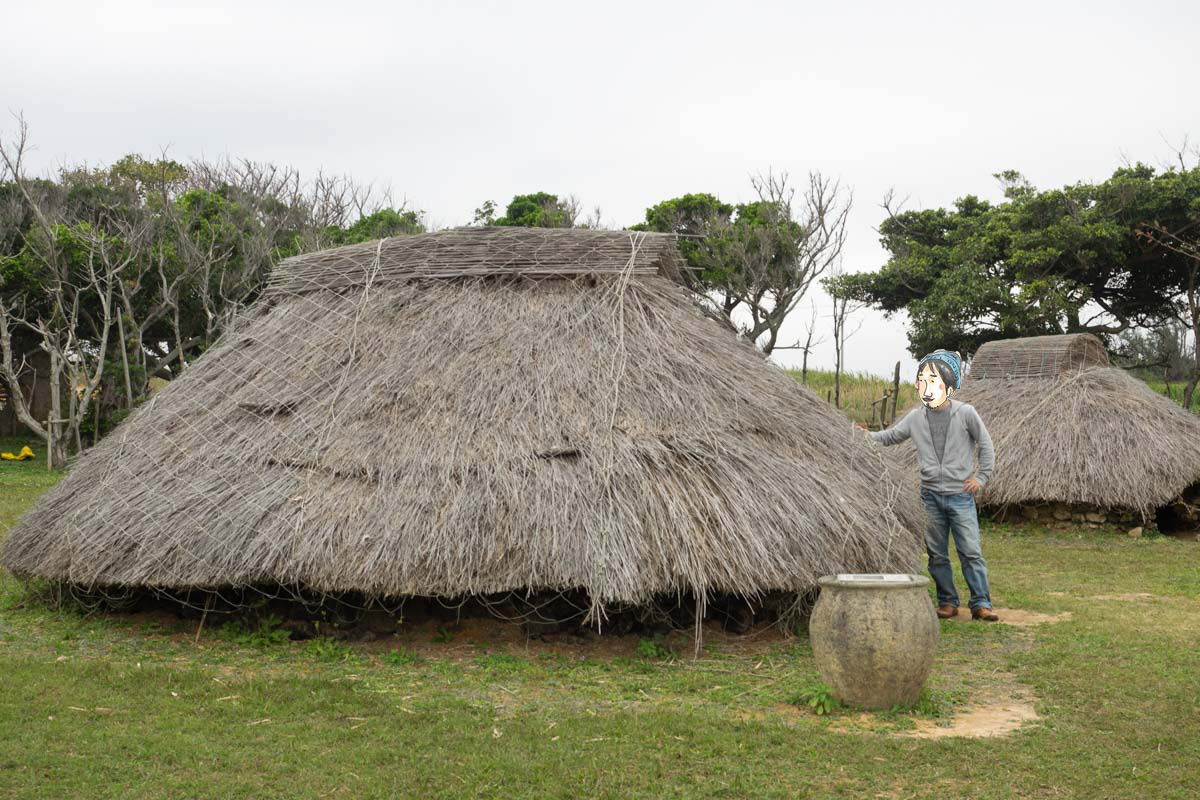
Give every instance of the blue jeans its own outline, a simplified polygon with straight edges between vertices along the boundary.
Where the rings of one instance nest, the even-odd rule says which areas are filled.
[[[929,515],[925,535],[929,572],[934,580],[939,605],[958,605],[959,598],[953,579],[953,571],[949,556],[949,536],[952,531],[963,574],[971,593],[969,609],[991,608],[987,569],[981,550],[980,530],[974,497],[969,493],[941,494],[922,487],[920,494]]]

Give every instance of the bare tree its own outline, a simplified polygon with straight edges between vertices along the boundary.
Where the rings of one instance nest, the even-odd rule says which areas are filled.
[[[79,450],[82,446],[79,431],[104,375],[108,341],[117,316],[114,296],[125,268],[139,256],[129,244],[106,236],[100,225],[84,220],[67,220],[60,203],[46,202],[45,197],[35,193],[24,173],[24,157],[27,149],[28,129],[23,118],[18,117],[17,141],[7,145],[0,141],[0,180],[10,180],[26,204],[35,224],[21,235],[24,250],[40,263],[44,295],[36,305],[21,296],[0,296],[0,373],[12,389],[13,407],[20,421],[47,444],[49,465],[64,465],[71,440]],[[49,382],[51,401],[48,421],[36,421],[20,388],[18,366],[13,340],[15,330],[31,335],[50,359]],[[65,382],[69,390],[65,409],[60,395]],[[66,238],[77,252],[69,257],[65,252]],[[89,304],[84,301],[85,294],[94,298]]]
[[[833,303],[832,322],[835,352],[834,406],[840,408],[840,392],[841,376],[844,371],[845,346],[846,340],[853,336],[862,327],[862,319],[852,328],[848,328],[849,317],[866,306],[865,303],[855,302],[843,293],[836,290],[837,279],[842,273],[840,265],[833,270],[831,281],[827,284]]]
[[[814,341],[814,335],[817,328],[818,313],[814,300],[811,304],[811,317],[804,325],[805,331],[805,338],[802,345],[799,340],[791,346],[777,346],[774,350],[802,350],[802,363],[801,378],[802,384],[807,384],[807,362],[813,349],[825,340],[823,336]]]
[[[838,183],[815,172],[809,174],[807,188],[798,200],[787,173],[769,173],[751,178],[759,201],[739,208],[738,217],[730,222],[719,221],[706,246],[710,265],[726,274],[717,287],[722,309],[727,313],[740,306],[750,314],[750,323],[742,329],[743,336],[759,344],[767,355],[776,349],[782,323],[804,296],[812,283],[839,258],[846,238],[846,226],[853,196]]]
[[[176,265],[160,260],[158,270],[161,306],[171,324],[174,336],[165,351],[159,344],[153,369],[162,376],[168,369],[177,373],[190,357],[212,345],[239,311],[259,296],[275,263],[284,255],[323,249],[339,243],[333,238],[356,222],[392,205],[391,191],[376,192],[373,186],[358,184],[348,177],[319,173],[311,183],[305,183],[296,169],[246,160],[191,161],[186,177],[180,186],[161,185],[160,215],[164,226],[163,239],[175,242]],[[181,298],[185,295],[200,302],[203,323],[201,327],[181,317]],[[404,212],[404,202],[396,211]]]
[[[217,339],[240,310],[260,296],[273,265],[284,256],[339,244],[351,237],[390,235],[379,231],[420,224],[402,207],[393,209],[390,193],[322,172],[306,183],[294,168],[242,160],[192,161],[185,166],[162,155],[156,162],[129,155],[107,168],[63,167],[54,179],[35,180],[24,174],[29,128],[19,116],[16,141],[0,146],[0,232],[0,245],[30,264],[33,276],[22,289],[11,283],[0,295],[0,371],[18,419],[36,435],[52,444],[50,458],[57,465],[65,460],[68,441],[81,448],[80,425],[100,395],[107,363],[115,363],[104,398],[108,408],[131,407],[148,395],[150,375],[173,379],[187,363]],[[28,365],[27,356],[38,349],[48,354],[52,422],[37,420],[17,378]]]
[[[576,225],[579,227],[596,230],[604,230],[610,227],[603,222],[601,207],[596,204],[584,219]]]
[[[558,201],[557,206],[552,205],[547,209],[548,215],[552,216],[556,210],[562,221],[562,227],[571,228],[576,227],[579,219],[583,212],[583,203],[577,195],[571,194]],[[600,209],[596,208],[597,216]]]

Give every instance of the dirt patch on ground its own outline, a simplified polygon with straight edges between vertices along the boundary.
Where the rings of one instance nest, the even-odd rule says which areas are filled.
[[[1108,594],[1094,595],[1087,598],[1088,600],[1099,601],[1138,602],[1143,602],[1158,599],[1155,595],[1148,593],[1128,593],[1126,594]]]
[[[952,707],[952,713],[939,718],[913,717],[900,729],[888,727],[895,724],[894,718],[872,712],[860,712],[836,721],[832,728],[841,732],[858,733],[870,731],[911,738],[934,739],[948,737],[980,738],[1008,735],[1040,719],[1034,707],[1034,697],[1031,690],[1017,683],[1012,674],[995,673],[994,682],[984,687],[974,689],[966,703]]]
[[[974,624],[1006,624],[1019,627],[1031,627],[1039,624],[1060,622],[1071,619],[1071,612],[1063,612],[1055,614],[1015,609],[999,608],[994,608],[994,612],[1000,617],[997,623],[988,623],[971,620],[971,613],[968,608],[959,607],[959,615],[956,619],[960,621],[970,621]]]
[[[1039,719],[1029,694],[1023,691],[1018,691],[1008,696],[1000,696],[968,705],[948,720],[918,720],[916,730],[906,731],[903,735],[919,738],[970,737],[974,738],[1000,736],[1011,733]]]

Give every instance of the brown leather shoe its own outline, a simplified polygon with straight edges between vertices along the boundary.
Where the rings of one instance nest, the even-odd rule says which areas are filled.
[[[957,617],[958,613],[958,606],[946,604],[938,607],[936,614],[939,619],[949,619]]]
[[[981,608],[983,607],[972,610],[972,620],[980,620],[992,622],[999,620],[999,616],[990,608]]]

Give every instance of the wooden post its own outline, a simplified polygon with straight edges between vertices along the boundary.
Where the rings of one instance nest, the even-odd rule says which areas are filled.
[[[55,436],[55,425],[69,423],[69,419],[56,419],[51,415],[46,419],[47,443],[47,464],[48,472],[53,470],[54,464],[53,459]]]
[[[892,394],[891,415],[891,425],[895,423],[897,409],[897,405],[900,370],[900,362],[898,361],[895,366]]]
[[[47,456],[48,466],[48,471],[52,469],[54,456],[54,442],[55,436],[54,425],[56,418],[62,413],[61,392],[63,379],[62,372],[62,366],[57,350],[52,348],[49,353],[50,364],[49,377],[49,388],[50,398],[47,422],[48,450]]]

